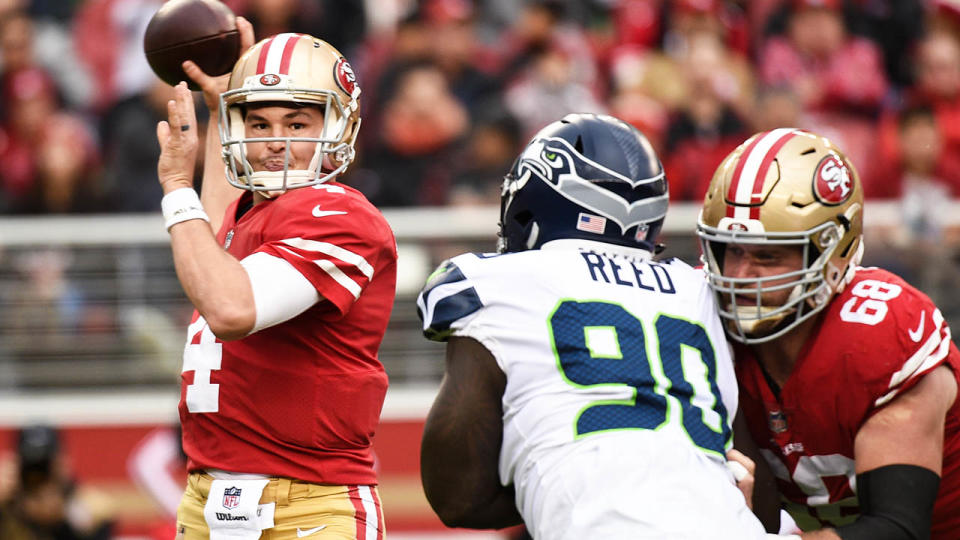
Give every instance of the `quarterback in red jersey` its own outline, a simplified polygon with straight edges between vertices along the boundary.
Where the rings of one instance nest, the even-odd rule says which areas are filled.
[[[960,374],[960,355],[941,313],[928,297],[885,269],[858,267],[862,251],[863,190],[857,173],[837,147],[820,136],[793,129],[779,129],[754,135],[728,156],[713,176],[698,223],[704,264],[735,350],[741,406],[752,436],[776,478],[784,505],[807,539],[960,539],[960,400],[956,399]]]
[[[202,87],[209,107],[217,100],[219,144],[208,142],[203,205],[191,185],[198,140],[193,102],[184,82],[177,86],[168,108],[169,120],[157,127],[162,153],[157,170],[164,190],[163,208],[179,280],[196,309],[186,337],[179,409],[190,476],[177,515],[178,539],[271,539],[302,538],[382,540],[384,532],[371,447],[388,382],[377,355],[394,301],[397,245],[386,219],[359,192],[335,181],[352,160],[359,123],[359,89],[347,60],[326,42],[303,34],[279,34],[255,44],[238,60],[229,79],[209,78],[190,62],[184,68]],[[204,208],[226,210],[215,234]],[[250,24],[238,19],[238,25],[252,43]],[[208,164],[221,158],[219,169]]]

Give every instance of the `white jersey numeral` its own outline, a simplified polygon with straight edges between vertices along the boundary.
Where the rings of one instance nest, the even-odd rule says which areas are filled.
[[[211,372],[221,368],[222,352],[222,343],[218,342],[216,337],[212,332],[202,316],[198,316],[197,320],[188,326],[187,341],[184,351],[182,373],[193,371],[194,375],[193,384],[187,385],[185,400],[189,413],[214,413],[219,411],[219,384],[210,383]],[[195,339],[199,335],[199,343],[194,343]]]
[[[786,508],[798,525],[803,529],[820,528],[826,523],[835,526],[847,524],[855,520],[857,516],[858,500],[856,496],[856,476],[854,459],[838,454],[809,456],[801,455],[791,475],[786,466],[772,451],[766,449],[760,450],[776,477],[786,482],[793,482],[806,496],[804,503],[786,502]],[[831,492],[824,478],[844,478],[850,490],[843,499],[836,493],[831,498]]]
[[[886,302],[898,296],[903,291],[901,286],[874,280],[865,280],[856,284],[851,292],[854,296],[845,303],[840,313],[841,319],[845,321],[869,325],[876,325],[884,319],[888,311],[888,307]]]

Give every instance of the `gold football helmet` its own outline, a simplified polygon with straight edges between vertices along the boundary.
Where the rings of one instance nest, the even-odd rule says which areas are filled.
[[[783,335],[822,309],[849,281],[862,255],[862,223],[863,191],[858,175],[843,153],[826,138],[804,131],[784,128],[755,134],[726,157],[711,180],[698,221],[697,232],[701,242],[702,258],[710,286],[717,294],[721,317],[731,338],[744,343],[761,343]],[[727,244],[793,245],[802,247],[804,266],[799,270],[766,277],[735,278],[723,276],[723,258]],[[789,298],[783,305],[765,306],[761,302],[762,293],[789,289]],[[737,305],[733,294],[757,298],[755,305]]]
[[[260,41],[242,55],[232,71],[227,91],[221,95],[219,104],[220,136],[228,181],[236,187],[260,192],[279,191],[318,184],[332,180],[349,166],[355,155],[354,145],[360,125],[359,87],[351,66],[339,51],[324,41],[305,34],[283,33]],[[319,138],[295,137],[272,137],[246,138],[244,122],[245,107],[248,103],[291,103],[299,105],[317,105],[324,113],[324,125]],[[283,141],[287,146],[283,171],[254,171],[247,157],[247,142]],[[307,170],[289,170],[291,142],[315,142],[316,148]]]

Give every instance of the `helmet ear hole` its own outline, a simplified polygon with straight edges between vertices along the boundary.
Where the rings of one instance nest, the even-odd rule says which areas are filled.
[[[518,212],[514,218],[517,223],[522,227],[526,227],[529,222],[533,219],[533,214],[528,210],[523,210],[525,211]]]

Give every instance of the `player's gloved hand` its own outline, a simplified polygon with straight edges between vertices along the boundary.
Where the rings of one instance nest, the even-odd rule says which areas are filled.
[[[215,77],[207,74],[191,60],[183,61],[182,67],[185,73],[202,89],[204,100],[212,115],[218,115],[219,95],[226,91],[229,83],[230,73]],[[241,51],[246,51],[255,44],[254,30],[252,24],[242,16],[238,16],[235,21],[240,35]]]

